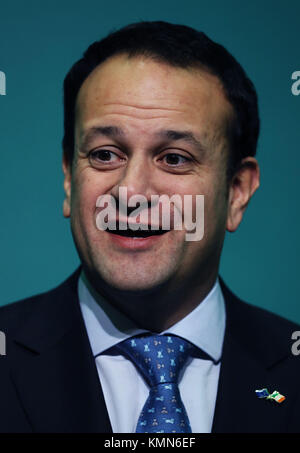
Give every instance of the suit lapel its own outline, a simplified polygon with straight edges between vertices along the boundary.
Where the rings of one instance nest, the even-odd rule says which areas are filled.
[[[43,296],[37,303],[36,309],[27,317],[22,328],[15,336],[15,340],[10,352],[12,359],[11,376],[21,403],[34,432],[112,432],[110,423],[94,360],[81,314],[77,293],[77,283],[80,272],[80,267],[70,278],[59,287]]]
[[[221,281],[222,289],[225,299],[227,319],[217,396],[212,432],[250,433],[283,432],[287,427],[283,426],[283,420],[287,420],[288,404],[280,405],[273,401],[268,401],[258,398],[254,392],[258,389],[267,388],[271,391],[277,390],[286,391],[276,374],[276,364],[287,355],[281,344],[268,344],[267,338],[258,326],[257,319],[259,312],[258,310],[252,320],[253,308],[236,298]]]
[[[265,414],[263,409],[267,409],[266,405],[256,397],[255,390],[260,389],[266,386],[266,370],[258,363],[228,334],[224,347],[221,365],[218,390],[212,432],[257,432],[264,431],[269,418]]]

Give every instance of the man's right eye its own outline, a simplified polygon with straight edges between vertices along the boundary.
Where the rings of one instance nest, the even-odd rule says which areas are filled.
[[[97,150],[91,151],[89,155],[90,159],[94,160],[105,161],[110,161],[114,159],[112,158],[116,158],[118,157],[116,154],[109,150],[105,149],[100,149],[102,150]]]
[[[119,163],[123,161],[124,159],[116,153],[110,150],[106,149],[98,149],[90,152],[88,156],[90,162],[92,166],[98,166],[96,167],[103,166],[114,165]]]

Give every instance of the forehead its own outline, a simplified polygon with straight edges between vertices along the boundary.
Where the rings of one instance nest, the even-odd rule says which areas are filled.
[[[107,119],[113,120],[117,114],[118,120],[130,122],[135,120],[135,124],[143,122],[154,126],[157,121],[176,123],[191,127],[195,127],[201,132],[209,133],[224,132],[228,119],[232,116],[233,110],[231,105],[226,98],[221,82],[217,77],[203,70],[175,68],[165,63],[158,62],[148,58],[138,57],[130,58],[125,55],[119,55],[111,58],[94,69],[84,82],[78,94],[76,104],[76,126],[79,130],[80,135],[99,121]]]

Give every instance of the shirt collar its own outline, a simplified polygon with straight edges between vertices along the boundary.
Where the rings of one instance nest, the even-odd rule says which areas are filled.
[[[132,336],[146,332],[148,331],[144,329],[138,329],[133,322],[110,304],[98,293],[92,288],[82,272],[78,281],[78,293],[80,306],[87,331],[93,354],[95,356],[114,346],[118,343]],[[220,361],[225,329],[225,304],[218,278],[214,286],[201,303],[196,308],[180,321],[161,333],[165,333],[177,335],[189,341],[212,357],[215,362]]]

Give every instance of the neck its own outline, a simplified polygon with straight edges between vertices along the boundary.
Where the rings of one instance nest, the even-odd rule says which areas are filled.
[[[109,285],[99,274],[95,275],[89,273],[88,269],[83,268],[84,279],[88,285],[108,301],[111,305],[128,318],[139,328],[159,333],[167,329],[188,315],[206,296],[212,288],[217,278],[217,270],[209,275],[202,274],[202,278],[199,278],[199,270],[193,275],[188,278],[175,280],[171,279],[150,289],[134,291],[132,290],[122,290]]]

